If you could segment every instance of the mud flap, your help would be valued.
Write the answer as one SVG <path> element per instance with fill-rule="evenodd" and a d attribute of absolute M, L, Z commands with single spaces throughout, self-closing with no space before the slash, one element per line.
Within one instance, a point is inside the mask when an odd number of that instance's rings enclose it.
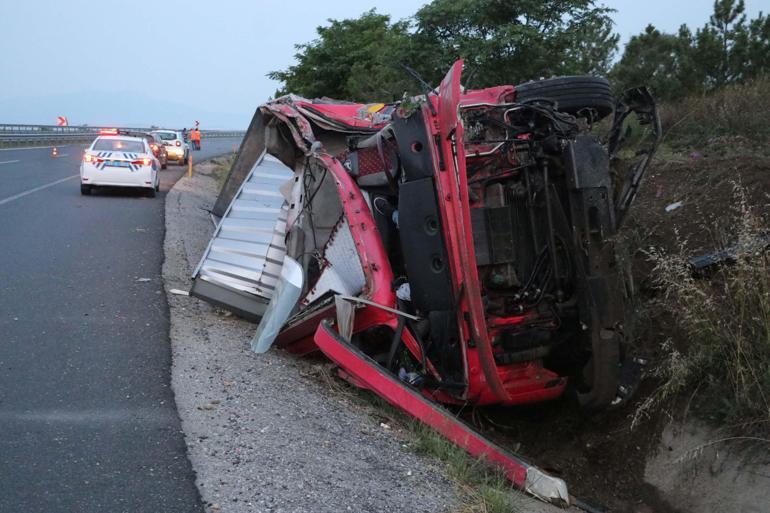
<path fill-rule="evenodd" d="M 350 343 L 344 340 L 332 327 L 329 319 L 321 322 L 313 339 L 324 354 L 337 365 L 360 386 L 364 386 L 380 396 L 391 404 L 428 425 L 473 456 L 500 468 L 515 486 L 546 502 L 562 507 L 569 507 L 570 501 L 566 483 L 562 479 L 551 476 L 485 438 L 465 423 L 425 397 L 417 390 L 404 383 Z"/>

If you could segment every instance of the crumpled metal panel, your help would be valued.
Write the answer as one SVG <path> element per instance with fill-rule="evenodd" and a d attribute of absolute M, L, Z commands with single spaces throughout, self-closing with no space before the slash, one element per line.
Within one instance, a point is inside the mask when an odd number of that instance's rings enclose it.
<path fill-rule="evenodd" d="M 330 291 L 347 296 L 356 295 L 361 292 L 366 283 L 366 279 L 361 264 L 357 249 L 347 221 L 344 217 L 338 224 L 332 236 L 324 249 L 322 256 L 325 263 L 317 281 L 302 300 L 303 304 L 307 305 L 320 298 Z"/>
<path fill-rule="evenodd" d="M 201 260 L 193 274 L 194 284 L 190 294 L 226 307 L 232 307 L 238 313 L 248 312 L 247 317 L 260 317 L 273 294 L 285 254 L 284 239 L 288 206 L 279 188 L 293 177 L 293 171 L 278 160 L 267 154 L 263 154 L 247 176 L 221 220 Z"/>

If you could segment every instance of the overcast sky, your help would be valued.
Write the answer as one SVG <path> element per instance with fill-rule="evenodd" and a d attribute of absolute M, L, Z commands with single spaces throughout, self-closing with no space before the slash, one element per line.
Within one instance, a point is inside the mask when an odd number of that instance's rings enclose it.
<path fill-rule="evenodd" d="M 1 0 L 0 19 L 0 122 L 52 122 L 57 114 L 68 114 L 72 123 L 121 123 L 115 116 L 131 117 L 126 123 L 150 122 L 159 124 L 188 123 L 179 119 L 189 108 L 191 120 L 202 117 L 207 126 L 246 125 L 255 107 L 274 92 L 277 84 L 265 77 L 267 72 L 291 65 L 295 44 L 315 38 L 315 28 L 329 18 L 355 17 L 372 7 L 397 19 L 409 16 L 426 1 L 391 0 L 380 2 L 365 0 L 239 0 L 200 1 L 162 0 L 143 2 L 100 0 Z M 603 4 L 618 10 L 614 17 L 623 43 L 650 23 L 663 30 L 674 31 L 682 22 L 696 28 L 706 22 L 712 9 L 713 0 L 606 0 Z M 770 0 L 746 0 L 750 16 L 770 9 Z M 131 104 L 131 116 L 117 104 L 114 111 L 96 99 L 114 98 L 116 103 Z M 54 112 L 58 101 L 69 112 Z"/>

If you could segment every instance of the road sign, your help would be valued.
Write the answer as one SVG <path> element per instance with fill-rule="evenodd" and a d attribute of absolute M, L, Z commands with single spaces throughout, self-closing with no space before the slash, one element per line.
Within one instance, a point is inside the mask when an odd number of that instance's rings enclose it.
<path fill-rule="evenodd" d="M 57 126 L 68 126 L 68 121 L 66 117 L 64 116 L 58 116 L 57 119 Z"/>
<path fill-rule="evenodd" d="M 199 128 L 199 121 L 197 120 L 196 119 L 195 124 L 196 129 Z"/>

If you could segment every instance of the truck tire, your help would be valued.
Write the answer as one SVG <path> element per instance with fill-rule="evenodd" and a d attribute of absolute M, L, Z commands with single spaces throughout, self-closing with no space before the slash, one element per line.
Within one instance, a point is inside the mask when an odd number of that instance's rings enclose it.
<path fill-rule="evenodd" d="M 517 102 L 526 103 L 542 100 L 555 103 L 557 110 L 574 115 L 588 115 L 589 110 L 595 111 L 594 122 L 607 116 L 613 112 L 616 102 L 611 90 L 609 82 L 606 78 L 590 76 L 564 76 L 528 82 L 515 86 Z"/>

